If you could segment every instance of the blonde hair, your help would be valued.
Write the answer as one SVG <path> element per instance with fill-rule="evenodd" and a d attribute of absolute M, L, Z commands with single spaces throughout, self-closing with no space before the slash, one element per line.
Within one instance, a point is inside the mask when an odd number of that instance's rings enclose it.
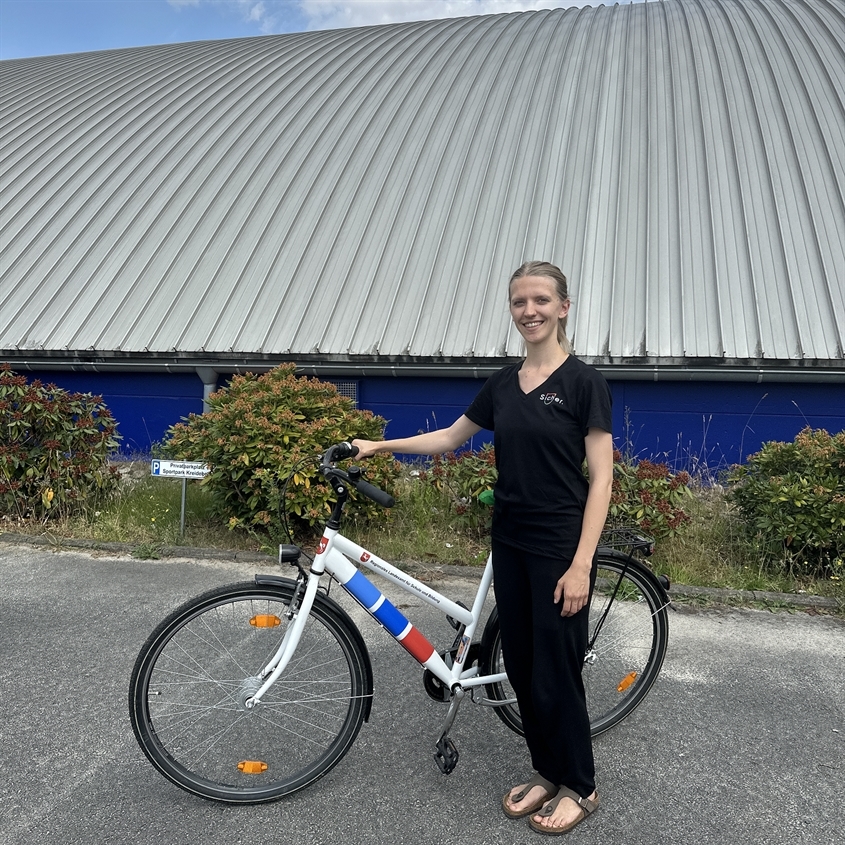
<path fill-rule="evenodd" d="M 508 284 L 509 295 L 513 281 L 523 277 L 532 276 L 545 277 L 554 283 L 556 293 L 562 302 L 568 301 L 568 285 L 566 277 L 560 269 L 551 263 L 543 261 L 527 261 L 512 274 Z M 572 345 L 566 334 L 566 327 L 568 314 L 558 320 L 557 333 L 557 341 L 566 353 L 571 353 L 573 349 Z"/>

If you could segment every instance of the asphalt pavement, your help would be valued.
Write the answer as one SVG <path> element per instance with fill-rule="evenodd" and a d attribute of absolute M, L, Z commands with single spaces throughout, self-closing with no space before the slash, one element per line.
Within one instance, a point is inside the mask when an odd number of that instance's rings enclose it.
<path fill-rule="evenodd" d="M 0 845 L 134 843 L 252 843 L 409 843 L 435 845 L 450 841 L 497 844 L 541 842 L 524 821 L 507 820 L 500 808 L 501 794 L 531 771 L 522 743 L 487 709 L 465 702 L 451 734 L 462 758 L 448 778 L 437 769 L 432 754 L 445 709 L 424 694 L 419 666 L 337 589 L 332 592 L 360 623 L 373 660 L 376 683 L 372 715 L 347 757 L 326 777 L 297 794 L 270 805 L 234 807 L 203 801 L 169 784 L 149 764 L 135 742 L 128 719 L 127 695 L 130 670 L 141 644 L 157 622 L 178 603 L 213 586 L 251 578 L 257 564 L 219 560 L 138 561 L 130 558 L 3 544 L 0 557 Z M 845 623 L 839 618 L 802 612 L 677 608 L 670 613 L 670 646 L 661 676 L 647 700 L 628 720 L 594 741 L 602 809 L 565 838 L 568 843 L 675 845 L 719 843 L 834 845 L 845 828 Z M 452 631 L 434 610 L 379 579 L 378 584 L 439 648 L 450 644 Z M 473 578 L 447 575 L 437 589 L 468 604 L 478 584 Z"/>

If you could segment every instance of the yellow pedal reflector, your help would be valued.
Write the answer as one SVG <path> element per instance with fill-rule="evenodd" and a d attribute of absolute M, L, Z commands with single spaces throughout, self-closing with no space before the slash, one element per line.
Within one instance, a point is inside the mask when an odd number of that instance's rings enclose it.
<path fill-rule="evenodd" d="M 250 624 L 255 627 L 260 628 L 273 628 L 281 625 L 281 621 L 278 616 L 271 614 L 260 614 L 250 618 Z"/>
<path fill-rule="evenodd" d="M 268 769 L 268 765 L 261 761 L 242 761 L 237 764 L 237 768 L 245 774 L 258 774 L 262 773 Z"/>
<path fill-rule="evenodd" d="M 623 692 L 629 688 L 633 684 L 639 674 L 635 671 L 632 671 L 625 676 L 620 682 L 617 687 L 617 692 Z"/>

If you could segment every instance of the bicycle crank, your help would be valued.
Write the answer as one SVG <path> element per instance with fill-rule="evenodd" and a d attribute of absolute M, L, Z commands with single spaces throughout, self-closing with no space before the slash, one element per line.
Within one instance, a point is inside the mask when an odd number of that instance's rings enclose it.
<path fill-rule="evenodd" d="M 450 688 L 444 685 L 442 681 L 426 668 L 423 675 L 423 682 L 426 693 L 434 700 L 441 703 L 449 703 L 452 695 Z M 474 643 L 470 647 L 464 666 L 468 668 L 479 663 L 481 654 L 481 643 Z M 448 667 L 452 667 L 458 650 L 456 646 L 450 649 L 438 652 Z"/>

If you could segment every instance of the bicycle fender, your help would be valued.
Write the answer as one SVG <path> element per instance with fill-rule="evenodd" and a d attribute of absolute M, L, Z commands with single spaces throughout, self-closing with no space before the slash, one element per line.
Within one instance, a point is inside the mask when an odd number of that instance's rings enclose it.
<path fill-rule="evenodd" d="M 499 627 L 498 614 L 498 609 L 495 604 L 490 613 L 484 628 L 480 644 L 480 662 L 481 670 L 483 674 L 492 674 L 492 669 L 490 663 L 492 644 L 495 634 Z"/>
<path fill-rule="evenodd" d="M 356 642 L 364 659 L 364 665 L 366 685 L 366 697 L 364 713 L 364 721 L 368 722 L 372 705 L 374 685 L 374 676 L 369 652 L 365 642 L 358 628 L 343 608 L 333 599 L 317 591 L 314 601 L 331 614 L 339 618 L 347 629 L 350 635 Z M 297 583 L 292 579 L 280 576 L 259 573 L 255 575 L 255 583 L 261 586 L 280 587 L 294 592 Z"/>
<path fill-rule="evenodd" d="M 598 552 L 602 557 L 614 559 L 615 560 L 631 569 L 634 569 L 653 584 L 666 603 L 670 602 L 668 593 L 669 585 L 668 577 L 656 575 L 651 568 L 640 560 L 610 547 L 604 547 L 600 546 Z"/>

